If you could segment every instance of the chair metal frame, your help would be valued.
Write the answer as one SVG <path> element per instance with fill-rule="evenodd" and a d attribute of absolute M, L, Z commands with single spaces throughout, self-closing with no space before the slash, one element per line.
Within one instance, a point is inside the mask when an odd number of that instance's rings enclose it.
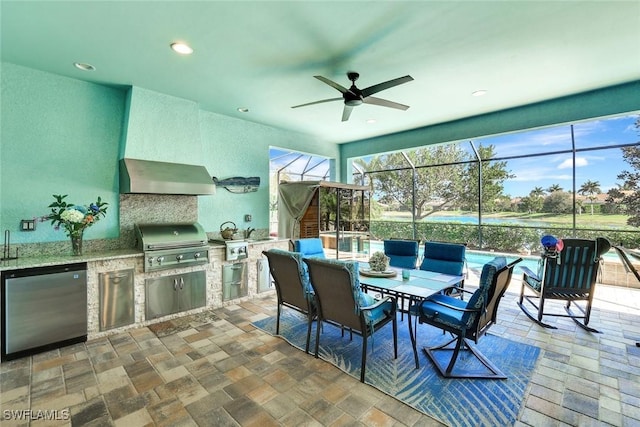
<path fill-rule="evenodd" d="M 276 335 L 279 335 L 281 312 L 282 314 L 282 307 L 287 307 L 295 310 L 307 316 L 307 332 L 305 352 L 309 353 L 311 331 L 313 319 L 317 317 L 317 311 L 315 303 L 315 297 L 306 296 L 303 274 L 302 254 L 294 252 L 277 249 L 261 252 L 268 258 L 269 269 L 275 285 L 277 296 L 277 304 Z"/>
<path fill-rule="evenodd" d="M 506 264 L 495 272 L 491 278 L 491 282 L 480 286 L 474 293 L 459 287 L 455 287 L 457 291 L 475 295 L 482 292 L 487 292 L 483 299 L 487 303 L 478 308 L 468 306 L 474 297 L 471 297 L 465 308 L 459 303 L 453 303 L 459 299 L 447 295 L 439 294 L 433 296 L 420 303 L 417 308 L 419 323 L 427 323 L 452 334 L 453 338 L 445 343 L 435 347 L 424 347 L 423 350 L 443 377 L 454 378 L 507 379 L 506 375 L 494 364 L 483 355 L 475 346 L 471 345 L 470 340 L 477 344 L 480 338 L 485 335 L 491 326 L 496 323 L 498 307 L 500 302 L 510 283 L 515 265 L 523 260 L 519 258 L 510 263 Z M 436 304 L 444 308 L 458 312 L 462 315 L 467 312 L 474 316 L 474 320 L 468 329 L 427 318 L 422 310 L 422 304 L 426 301 Z M 487 368 L 490 373 L 470 372 L 454 373 L 453 370 L 461 351 L 468 351 Z M 451 359 L 446 367 L 437 360 L 435 353 L 440 351 L 452 352 Z M 411 329 L 411 319 L 409 319 L 410 332 L 416 365 L 416 369 L 419 368 L 417 349 L 416 336 Z M 449 347 L 455 343 L 454 348 Z"/>
<path fill-rule="evenodd" d="M 528 318 L 545 328 L 557 329 L 557 327 L 544 322 L 542 316 L 566 317 L 570 318 L 584 330 L 595 333 L 600 332 L 589 326 L 592 304 L 602 255 L 612 247 L 605 238 L 598 238 L 594 240 L 582 239 L 563 239 L 564 248 L 559 252 L 544 253 L 541 257 L 541 277 L 526 267 L 521 267 L 524 271 L 518 305 Z M 545 311 L 545 300 L 559 300 L 566 301 L 564 308 L 567 314 Z M 534 307 L 537 313 L 532 313 L 524 304 L 525 300 Z M 571 303 L 581 312 L 577 314 L 571 311 Z M 539 284 L 539 288 L 534 287 L 528 280 Z M 525 291 L 534 293 L 526 296 Z M 584 307 L 577 303 L 584 302 Z"/>
<path fill-rule="evenodd" d="M 359 306 L 353 294 L 354 282 L 359 290 L 359 283 L 357 274 L 357 262 L 315 258 L 305 258 L 304 261 L 308 266 L 311 282 L 314 289 L 318 311 L 318 324 L 316 328 L 315 357 L 318 358 L 321 325 L 323 322 L 342 329 L 343 336 L 345 327 L 351 332 L 361 336 L 363 340 L 362 347 L 361 370 L 360 381 L 364 383 L 366 367 L 368 343 L 368 337 L 379 331 L 388 323 L 392 323 L 393 332 L 394 356 L 397 360 L 397 307 L 395 298 L 388 296 L 369 306 Z M 391 312 L 384 311 L 385 317 L 374 324 L 368 323 L 366 313 L 375 310 L 391 301 Z M 355 264 L 355 277 L 347 267 L 347 263 Z"/>

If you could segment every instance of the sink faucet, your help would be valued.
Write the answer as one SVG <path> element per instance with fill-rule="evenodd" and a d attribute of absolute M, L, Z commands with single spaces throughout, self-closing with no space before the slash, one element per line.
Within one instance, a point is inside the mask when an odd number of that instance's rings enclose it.
<path fill-rule="evenodd" d="M 255 230 L 255 228 L 252 228 L 250 227 L 245 230 L 245 238 L 249 239 L 251 235 Z"/>

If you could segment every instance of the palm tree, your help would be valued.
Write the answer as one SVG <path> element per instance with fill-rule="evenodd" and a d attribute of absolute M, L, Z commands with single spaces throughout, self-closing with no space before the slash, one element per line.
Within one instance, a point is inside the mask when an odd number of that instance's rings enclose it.
<path fill-rule="evenodd" d="M 581 186 L 577 193 L 587 197 L 591 204 L 591 215 L 593 215 L 593 204 L 596 199 L 595 195 L 601 193 L 600 185 L 598 181 L 594 181 L 588 180 Z"/>
<path fill-rule="evenodd" d="M 531 197 L 535 197 L 538 198 L 543 196 L 544 194 L 544 189 L 541 187 L 536 187 L 531 190 L 530 195 Z"/>
<path fill-rule="evenodd" d="M 558 184 L 553 184 L 546 189 L 546 190 L 548 193 L 552 193 L 558 191 L 562 191 L 562 187 Z"/>

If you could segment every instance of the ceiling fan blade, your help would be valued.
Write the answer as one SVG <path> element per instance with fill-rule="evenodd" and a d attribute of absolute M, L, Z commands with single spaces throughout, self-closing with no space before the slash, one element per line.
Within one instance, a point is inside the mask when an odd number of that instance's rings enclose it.
<path fill-rule="evenodd" d="M 369 96 L 386 89 L 414 80 L 410 75 L 406 75 L 408 76 L 401 77 L 371 86 L 361 90 L 362 96 L 365 97 Z"/>
<path fill-rule="evenodd" d="M 379 98 L 370 96 L 363 99 L 363 103 L 381 106 L 403 110 L 407 110 L 410 106 Z"/>
<path fill-rule="evenodd" d="M 348 105 L 345 105 L 343 111 L 342 120 L 343 122 L 348 121 L 349 118 L 353 109 L 353 107 Z"/>
<path fill-rule="evenodd" d="M 334 98 L 321 100 L 303 104 L 290 107 L 293 108 L 297 108 L 312 105 L 317 104 L 334 101 L 338 101 L 338 100 L 342 101 L 344 99 L 341 97 L 337 98 Z"/>
<path fill-rule="evenodd" d="M 337 90 L 344 94 L 344 93 L 348 92 L 352 93 L 350 90 L 337 83 L 322 76 L 313 76 L 317 79 L 331 86 Z"/>

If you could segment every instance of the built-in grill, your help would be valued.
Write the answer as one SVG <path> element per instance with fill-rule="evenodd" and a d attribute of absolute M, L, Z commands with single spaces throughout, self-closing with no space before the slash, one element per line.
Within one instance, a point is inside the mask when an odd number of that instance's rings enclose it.
<path fill-rule="evenodd" d="M 169 223 L 167 224 L 136 224 L 135 229 L 138 248 L 144 251 L 145 260 L 144 267 L 144 272 L 174 268 L 178 268 L 209 263 L 207 234 L 199 223 Z"/>

